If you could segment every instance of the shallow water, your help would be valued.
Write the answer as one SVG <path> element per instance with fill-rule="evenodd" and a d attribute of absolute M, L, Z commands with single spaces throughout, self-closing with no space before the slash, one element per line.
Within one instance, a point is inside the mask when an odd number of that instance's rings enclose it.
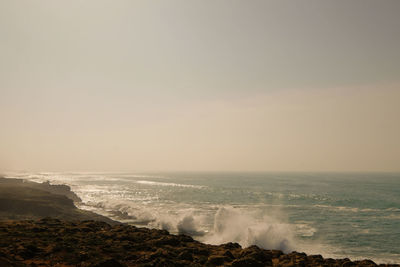
<path fill-rule="evenodd" d="M 7 173 L 8 177 L 26 178 L 35 181 L 47 181 L 68 184 L 82 199 L 81 208 L 91 210 L 121 221 L 142 226 L 166 229 L 173 233 L 180 232 L 190 234 L 200 241 L 217 244 L 231 241 L 238 242 L 243 246 L 255 244 L 268 249 L 281 249 L 287 252 L 294 250 L 337 258 L 348 257 L 352 259 L 369 258 L 379 262 L 400 262 L 400 174 L 380 173 L 174 173 L 152 174 L 117 173 L 33 173 Z"/>

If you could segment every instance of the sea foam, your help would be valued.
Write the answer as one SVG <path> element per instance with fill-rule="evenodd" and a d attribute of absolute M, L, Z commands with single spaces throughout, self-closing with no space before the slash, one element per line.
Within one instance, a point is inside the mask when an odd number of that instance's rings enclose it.
<path fill-rule="evenodd" d="M 252 213 L 230 207 L 221 207 L 215 215 L 213 231 L 206 236 L 203 240 L 205 243 L 218 244 L 229 242 L 237 242 L 243 247 L 254 245 L 267 249 L 278 249 L 287 252 L 294 250 L 294 238 L 293 229 L 290 224 L 279 222 L 275 219 L 269 216 L 264 215 L 261 219 L 256 218 Z"/>

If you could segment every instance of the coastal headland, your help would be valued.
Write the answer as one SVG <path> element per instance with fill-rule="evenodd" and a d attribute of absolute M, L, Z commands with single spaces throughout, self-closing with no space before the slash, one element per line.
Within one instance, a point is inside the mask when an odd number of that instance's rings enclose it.
<path fill-rule="evenodd" d="M 286 254 L 278 250 L 267 250 L 254 246 L 243 248 L 238 243 L 230 243 L 219 245 L 212 245 L 201 243 L 186 235 L 173 235 L 164 230 L 141 228 L 120 223 L 103 216 L 76 208 L 74 201 L 80 201 L 79 197 L 74 194 L 68 186 L 33 183 L 18 179 L 0 178 L 0 267 L 19 266 L 93 266 L 101 267 L 117 266 L 280 266 L 284 267 L 295 266 L 378 266 L 374 262 L 369 260 L 353 261 L 349 259 L 336 259 L 324 258 L 319 255 L 308 255 L 304 253 L 294 252 Z M 400 266 L 395 264 L 380 264 L 379 266 Z"/>

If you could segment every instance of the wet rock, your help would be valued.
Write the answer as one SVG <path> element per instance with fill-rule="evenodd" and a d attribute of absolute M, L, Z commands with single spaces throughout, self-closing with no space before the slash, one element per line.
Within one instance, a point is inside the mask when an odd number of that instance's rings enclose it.
<path fill-rule="evenodd" d="M 237 243 L 234 243 L 230 242 L 229 243 L 223 244 L 221 246 L 227 249 L 237 249 L 242 247 Z"/>

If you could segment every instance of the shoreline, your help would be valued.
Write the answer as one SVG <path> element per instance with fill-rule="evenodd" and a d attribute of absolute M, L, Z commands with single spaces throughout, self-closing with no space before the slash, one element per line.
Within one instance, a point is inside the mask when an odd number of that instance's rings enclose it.
<path fill-rule="evenodd" d="M 110 224 L 117 224 L 121 223 L 112 219 L 93 212 L 80 209 L 74 203 L 82 200 L 74 193 L 68 185 L 53 185 L 48 182 L 39 183 L 30 181 L 24 179 L 10 178 L 0 178 L 0 220 L 31 220 L 40 219 L 46 217 L 50 217 L 67 220 L 72 218 L 76 220 L 94 220 L 103 221 Z"/>
<path fill-rule="evenodd" d="M 126 266 L 231 266 L 235 267 L 256 266 L 286 267 L 297 266 L 364 266 L 399 267 L 400 265 L 392 264 L 376 264 L 370 260 L 352 261 L 346 258 L 342 259 L 324 258 L 320 255 L 308 255 L 304 253 L 294 252 L 286 254 L 278 250 L 267 250 L 254 246 L 243 248 L 238 243 L 229 243 L 218 245 L 210 245 L 195 241 L 192 237 L 185 235 L 172 235 L 164 230 L 141 228 L 124 224 L 117 224 L 112 226 L 106 223 L 97 221 L 66 221 L 50 218 L 46 218 L 39 220 L 9 221 L 0 222 L 0 267 L 20 266 L 95 266 L 99 267 L 114 266 L 119 267 Z"/>
<path fill-rule="evenodd" d="M 61 234 L 51 242 L 55 245 L 60 244 L 61 240 L 73 239 L 78 242 L 77 250 L 82 249 L 79 244 L 83 243 L 87 253 L 94 250 L 104 249 L 99 243 L 109 243 L 114 252 L 99 254 L 105 260 L 114 258 L 119 253 L 115 249 L 125 253 L 139 255 L 137 259 L 120 258 L 115 259 L 119 264 L 114 266 L 137 266 L 143 264 L 174 266 L 202 265 L 215 266 L 221 265 L 230 266 L 318 266 L 322 264 L 329 266 L 377 266 L 371 260 L 352 261 L 348 259 L 325 259 L 319 255 L 308 255 L 296 252 L 285 254 L 281 251 L 275 250 L 266 250 L 253 246 L 243 249 L 238 243 L 231 243 L 219 245 L 209 245 L 193 240 L 191 236 L 171 234 L 164 230 L 141 228 L 121 223 L 96 213 L 79 209 L 75 206 L 74 201 L 80 201 L 79 197 L 66 185 L 52 185 L 47 182 L 43 183 L 37 183 L 21 179 L 7 178 L 0 178 L 0 231 L 3 236 L 3 240 L 17 236 L 21 240 L 25 236 L 33 236 L 38 244 L 42 242 L 43 236 L 50 234 L 45 230 L 56 229 Z M 6 265 L 2 262 L 17 263 L 28 263 L 34 259 L 38 264 L 41 260 L 46 260 L 45 247 L 38 246 L 35 253 L 29 253 L 28 259 L 23 257 L 24 253 L 15 248 L 4 251 L 5 241 L 3 241 L 0 250 L 0 266 L 18 266 L 16 265 Z M 98 240 L 96 244 L 86 244 L 81 233 L 86 231 L 91 232 L 89 225 L 94 227 Z M 121 231 L 127 236 L 120 236 L 123 240 L 117 241 L 101 235 L 110 231 Z M 160 239 L 174 240 L 171 244 L 155 241 Z M 90 262 L 91 266 L 95 263 L 93 260 L 81 259 L 81 263 Z M 74 245 L 67 242 L 61 251 L 68 250 L 68 246 Z M 144 249 L 138 248 L 144 243 L 148 242 L 148 248 Z M 142 237 L 134 239 L 129 236 L 133 233 Z M 381 264 L 378 266 L 400 266 L 397 264 Z M 197 253 L 200 248 L 209 252 L 201 254 Z M 63 261 L 68 261 L 68 258 L 63 258 L 61 254 L 57 257 Z M 38 233 L 35 229 L 40 226 L 43 230 Z M 15 257 L 8 258 L 4 255 L 15 255 Z M 73 258 L 76 266 L 79 259 Z M 19 244 L 25 248 L 25 241 Z M 180 244 L 179 250 L 173 244 Z M 185 256 L 177 257 L 185 251 Z M 24 235 L 18 236 L 21 230 Z M 93 221 L 104 221 L 99 223 Z M 52 217 L 46 219 L 42 217 Z M 67 229 L 71 231 L 62 231 Z M 160 260 L 164 262 L 155 262 Z"/>

